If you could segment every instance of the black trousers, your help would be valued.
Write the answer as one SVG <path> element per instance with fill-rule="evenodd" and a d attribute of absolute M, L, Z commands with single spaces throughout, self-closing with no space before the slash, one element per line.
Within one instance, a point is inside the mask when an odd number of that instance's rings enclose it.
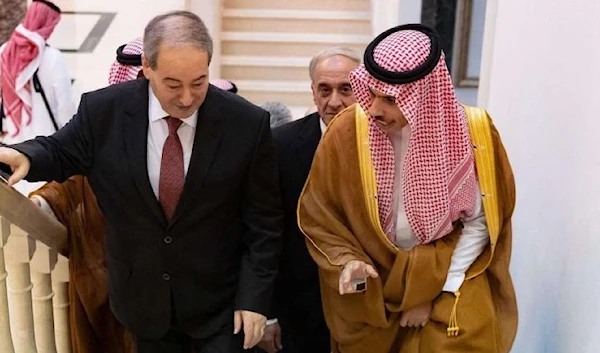
<path fill-rule="evenodd" d="M 243 331 L 234 336 L 233 331 L 233 314 L 231 325 L 226 326 L 210 337 L 202 339 L 196 339 L 191 337 L 182 329 L 178 323 L 173 301 L 171 301 L 171 328 L 165 336 L 159 339 L 149 339 L 141 337 L 136 337 L 135 339 L 138 353 L 244 353 L 243 345 L 244 337 Z"/>
<path fill-rule="evenodd" d="M 223 330 L 208 338 L 204 339 L 193 339 L 182 331 L 174 330 L 170 330 L 162 339 L 155 340 L 136 337 L 137 352 L 140 353 L 230 353 L 243 353 L 243 333 L 234 336 L 232 330 Z"/>

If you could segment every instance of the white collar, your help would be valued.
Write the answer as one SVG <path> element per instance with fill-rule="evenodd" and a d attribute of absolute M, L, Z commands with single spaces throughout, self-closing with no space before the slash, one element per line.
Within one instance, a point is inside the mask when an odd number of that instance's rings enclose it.
<path fill-rule="evenodd" d="M 162 119 L 170 115 L 164 111 L 159 101 L 153 92 L 153 91 L 149 83 L 148 89 L 149 91 L 149 108 L 148 113 L 150 122 L 154 122 Z M 181 119 L 183 123 L 192 127 L 196 128 L 198 116 L 198 110 L 196 110 L 191 116 L 185 119 Z"/>
<path fill-rule="evenodd" d="M 325 132 L 327 128 L 327 126 L 324 122 L 322 118 L 319 115 L 319 121 L 321 133 L 323 135 Z"/>

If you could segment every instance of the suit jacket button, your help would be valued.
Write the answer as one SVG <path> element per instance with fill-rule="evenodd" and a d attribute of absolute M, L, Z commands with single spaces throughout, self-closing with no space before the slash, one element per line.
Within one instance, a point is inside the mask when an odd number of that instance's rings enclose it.
<path fill-rule="evenodd" d="M 170 280 L 170 276 L 169 274 L 165 272 L 163 275 L 163 279 L 166 281 L 169 281 Z"/>
<path fill-rule="evenodd" d="M 167 236 L 164 238 L 164 242 L 167 244 L 171 244 L 173 239 L 172 238 L 171 236 Z"/>

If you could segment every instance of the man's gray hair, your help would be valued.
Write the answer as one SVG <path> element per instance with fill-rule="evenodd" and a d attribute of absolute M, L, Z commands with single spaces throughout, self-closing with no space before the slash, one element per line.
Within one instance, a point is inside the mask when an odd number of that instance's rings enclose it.
<path fill-rule="evenodd" d="M 186 11 L 173 11 L 155 17 L 148 23 L 145 29 L 143 42 L 144 50 L 144 54 L 151 68 L 156 69 L 160 47 L 163 42 L 167 43 L 172 47 L 177 47 L 190 45 L 195 46 L 202 50 L 207 52 L 209 64 L 211 60 L 213 51 L 213 44 L 212 39 L 205 24 L 196 14 Z"/>
<path fill-rule="evenodd" d="M 268 101 L 259 106 L 264 109 L 270 113 L 270 127 L 273 128 L 277 127 L 292 121 L 293 119 L 292 114 L 290 110 L 287 106 L 280 102 L 274 101 Z"/>
<path fill-rule="evenodd" d="M 358 66 L 362 61 L 361 55 L 354 50 L 346 47 L 337 46 L 324 49 L 312 58 L 309 65 L 309 73 L 311 80 L 314 80 L 314 74 L 316 67 L 318 63 L 325 59 L 335 56 L 342 56 L 347 58 L 355 62 Z"/>

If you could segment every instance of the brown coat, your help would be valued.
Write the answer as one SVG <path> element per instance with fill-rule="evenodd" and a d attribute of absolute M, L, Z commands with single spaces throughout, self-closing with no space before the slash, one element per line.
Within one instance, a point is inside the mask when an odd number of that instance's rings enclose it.
<path fill-rule="evenodd" d="M 488 126 L 489 142 L 494 152 L 491 156 L 495 163 L 495 188 L 494 197 L 497 202 L 493 212 L 499 217 L 485 217 L 498 220 L 489 245 L 467 272 L 467 279 L 460 289 L 460 299 L 456 299 L 454 294 L 442 292 L 450 264 L 451 257 L 461 230 L 460 224 L 448 235 L 430 244 L 417 246 L 409 251 L 399 249 L 387 239 L 381 227 L 377 213 L 376 188 L 373 168 L 369 156 L 366 117 L 357 105 L 341 113 L 330 126 L 317 150 L 309 177 L 298 207 L 299 224 L 306 236 L 309 250 L 320 269 L 322 299 L 327 323 L 331 331 L 333 352 L 350 353 L 482 352 L 505 353 L 509 351 L 516 333 L 517 315 L 515 295 L 508 269 L 511 249 L 511 218 L 515 201 L 515 193 L 513 175 L 497 131 L 490 122 Z M 338 292 L 339 275 L 344 265 L 351 260 L 361 260 L 375 267 L 381 277 L 368 279 L 366 292 L 340 296 Z M 428 324 L 423 329 L 406 329 L 399 326 L 400 313 L 428 301 L 433 301 L 433 310 Z M 448 336 L 448 326 L 459 326 L 459 336 Z M 451 325 L 451 316 L 456 317 L 457 325 Z M 484 201 L 486 216 L 491 212 Z M 489 119 L 484 112 L 483 121 Z M 451 315 L 456 304 L 455 315 Z"/>
<path fill-rule="evenodd" d="M 61 223 L 67 228 L 68 235 L 69 268 L 70 274 L 69 291 L 71 340 L 74 353 L 134 353 L 132 337 L 114 317 L 109 306 L 108 289 L 108 274 L 105 262 L 104 239 L 105 224 L 95 197 L 85 177 L 75 176 L 61 184 L 54 182 L 48 184 L 31 194 L 41 196 L 46 200 Z"/>

